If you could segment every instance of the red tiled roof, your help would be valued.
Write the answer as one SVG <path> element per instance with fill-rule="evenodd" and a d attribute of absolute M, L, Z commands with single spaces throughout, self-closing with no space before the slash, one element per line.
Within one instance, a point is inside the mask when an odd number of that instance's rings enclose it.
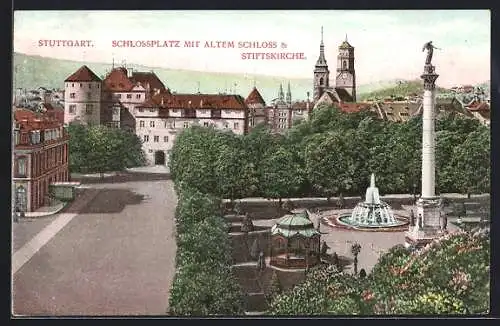
<path fill-rule="evenodd" d="M 81 67 L 74 73 L 67 78 L 66 78 L 65 82 L 99 82 L 102 80 L 85 65 Z"/>
<path fill-rule="evenodd" d="M 145 88 L 148 83 L 151 90 L 156 89 L 164 90 L 166 88 L 165 86 L 155 73 L 151 72 L 133 72 L 131 77 L 130 79 L 134 84 L 139 83 Z"/>
<path fill-rule="evenodd" d="M 369 104 L 361 103 L 343 103 L 339 104 L 341 110 L 346 113 L 356 113 L 364 110 L 368 108 L 369 106 Z"/>
<path fill-rule="evenodd" d="M 126 92 L 130 91 L 134 87 L 134 83 L 128 78 L 126 69 L 122 67 L 114 68 L 106 77 L 103 82 L 105 86 L 103 86 L 106 91 L 121 92 Z"/>
<path fill-rule="evenodd" d="M 161 105 L 161 100 L 163 97 L 163 106 L 168 107 L 184 109 L 191 108 L 214 109 L 246 109 L 247 107 L 243 98 L 239 95 L 230 95 L 208 94 L 174 94 L 162 93 L 160 94 L 154 95 L 152 99 L 154 103 Z"/>
<path fill-rule="evenodd" d="M 248 96 L 245 100 L 245 103 L 248 104 L 261 104 L 265 106 L 266 104 L 260 93 L 257 89 L 258 88 L 254 87 Z"/>
<path fill-rule="evenodd" d="M 308 102 L 306 101 L 299 101 L 292 103 L 292 109 L 301 109 L 303 110 L 308 108 Z M 311 102 L 310 104 L 309 102 L 309 108 L 313 107 L 312 106 Z"/>
<path fill-rule="evenodd" d="M 485 102 L 479 102 L 475 101 L 468 106 L 467 107 L 468 110 L 473 111 L 478 111 L 489 112 L 490 110 L 490 106 Z"/>
<path fill-rule="evenodd" d="M 59 127 L 63 123 L 55 116 L 51 114 L 43 114 L 34 112 L 30 110 L 24 109 L 15 109 L 14 114 L 14 118 L 17 123 L 20 124 L 22 130 L 26 131 L 39 129 L 54 128 Z"/>

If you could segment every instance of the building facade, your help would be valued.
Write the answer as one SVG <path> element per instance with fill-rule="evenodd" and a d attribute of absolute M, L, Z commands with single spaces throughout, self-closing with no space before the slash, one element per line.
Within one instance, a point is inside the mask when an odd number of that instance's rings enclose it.
<path fill-rule="evenodd" d="M 250 131 L 258 125 L 265 124 L 267 123 L 266 104 L 259 91 L 255 86 L 245 100 L 245 104 L 247 105 L 248 109 L 248 131 Z"/>
<path fill-rule="evenodd" d="M 241 135 L 248 132 L 248 109 L 243 98 L 239 95 L 193 94 L 173 94 L 168 91 L 164 91 L 152 96 L 149 100 L 135 108 L 134 114 L 136 121 L 136 133 L 143 142 L 143 148 L 149 164 L 162 165 L 168 164 L 169 155 L 176 137 L 182 130 L 193 125 L 205 127 L 211 127 L 222 130 L 226 130 Z"/>
<path fill-rule="evenodd" d="M 86 66 L 83 66 L 65 80 L 64 103 L 64 120 L 65 124 L 75 121 L 87 125 L 96 125 L 100 124 L 101 106 L 102 80 Z"/>
<path fill-rule="evenodd" d="M 14 131 L 13 172 L 14 196 L 14 206 L 16 210 L 28 212 L 33 211 L 49 203 L 49 185 L 54 182 L 67 182 L 69 177 L 68 164 L 68 137 L 61 122 L 42 113 L 37 113 L 24 109 L 14 109 Z"/>

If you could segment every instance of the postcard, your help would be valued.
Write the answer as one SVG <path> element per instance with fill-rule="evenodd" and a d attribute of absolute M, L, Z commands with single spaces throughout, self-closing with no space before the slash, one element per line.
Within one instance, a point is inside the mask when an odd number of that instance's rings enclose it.
<path fill-rule="evenodd" d="M 14 11 L 13 37 L 12 154 L 12 318 L 44 316 L 301 316 L 488 315 L 490 308 L 490 12 L 486 10 L 273 11 Z"/>

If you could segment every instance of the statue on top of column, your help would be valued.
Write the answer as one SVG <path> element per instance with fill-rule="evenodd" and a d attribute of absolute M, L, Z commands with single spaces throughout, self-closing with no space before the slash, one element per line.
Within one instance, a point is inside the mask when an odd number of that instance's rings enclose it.
<path fill-rule="evenodd" d="M 426 50 L 428 51 L 425 63 L 427 65 L 431 65 L 431 62 L 433 54 L 433 49 L 439 49 L 432 44 L 432 41 L 428 41 L 430 42 L 425 43 L 423 47 L 422 52 Z"/>

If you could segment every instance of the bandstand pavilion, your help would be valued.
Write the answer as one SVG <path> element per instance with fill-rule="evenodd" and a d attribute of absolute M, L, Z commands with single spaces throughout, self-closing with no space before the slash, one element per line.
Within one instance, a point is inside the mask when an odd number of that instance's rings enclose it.
<path fill-rule="evenodd" d="M 271 232 L 270 264 L 277 267 L 288 268 L 306 268 L 320 264 L 320 234 L 315 228 L 311 220 L 307 211 L 302 211 L 286 215 L 276 224 L 272 227 Z"/>

